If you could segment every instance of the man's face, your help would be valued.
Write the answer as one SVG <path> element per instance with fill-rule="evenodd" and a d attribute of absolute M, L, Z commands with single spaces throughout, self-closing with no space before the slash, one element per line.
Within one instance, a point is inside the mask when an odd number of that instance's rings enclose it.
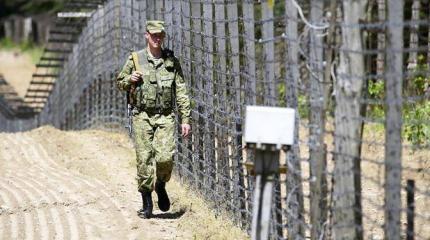
<path fill-rule="evenodd" d="M 165 37 L 165 33 L 164 32 L 158 33 L 154 33 L 152 34 L 148 32 L 147 31 L 145 36 L 147 41 L 147 42 L 151 48 L 161 48 L 162 43 L 163 43 Z"/>

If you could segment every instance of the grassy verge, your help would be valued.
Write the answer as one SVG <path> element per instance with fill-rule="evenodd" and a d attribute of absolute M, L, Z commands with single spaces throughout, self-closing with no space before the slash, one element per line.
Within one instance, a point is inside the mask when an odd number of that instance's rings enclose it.
<path fill-rule="evenodd" d="M 201 195 L 191 188 L 185 183 L 181 183 L 176 175 L 173 180 L 167 186 L 168 190 L 171 194 L 174 201 L 172 205 L 172 212 L 186 212 L 180 219 L 179 217 L 178 228 L 178 232 L 188 232 L 192 234 L 192 239 L 221 240 L 246 240 L 251 238 L 241 229 L 233 225 L 230 219 L 223 214 L 216 215 Z"/>
<path fill-rule="evenodd" d="M 19 51 L 20 53 L 27 54 L 31 57 L 33 63 L 36 64 L 39 60 L 41 57 L 43 53 L 43 49 L 42 47 L 37 45 L 30 41 L 26 41 L 21 43 L 16 43 L 11 40 L 11 39 L 7 38 L 3 38 L 1 39 L 0 40 L 0 50 L 9 51 Z"/>

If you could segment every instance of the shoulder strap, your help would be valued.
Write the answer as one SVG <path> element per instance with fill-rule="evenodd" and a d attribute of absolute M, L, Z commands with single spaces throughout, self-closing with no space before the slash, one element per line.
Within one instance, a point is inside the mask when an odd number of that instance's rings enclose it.
<path fill-rule="evenodd" d="M 142 72 L 141 65 L 140 67 L 139 60 L 137 52 L 134 51 L 131 53 L 133 61 L 136 71 L 138 71 Z"/>

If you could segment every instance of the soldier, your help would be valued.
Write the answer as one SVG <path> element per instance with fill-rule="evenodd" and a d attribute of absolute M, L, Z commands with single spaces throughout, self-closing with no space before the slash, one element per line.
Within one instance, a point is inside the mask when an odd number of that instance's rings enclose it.
<path fill-rule="evenodd" d="M 133 136 L 136 148 L 138 189 L 142 197 L 143 207 L 138 211 L 138 215 L 143 218 L 151 218 L 153 207 L 151 194 L 155 187 L 158 198 L 158 206 L 161 211 L 169 211 L 170 203 L 165 187 L 171 176 L 173 165 L 173 156 L 175 149 L 175 141 L 174 137 L 175 123 L 174 107 L 176 104 L 181 120 L 181 133 L 183 137 L 187 137 L 191 128 L 189 124 L 190 118 L 190 103 L 180 63 L 171 50 L 162 47 L 165 34 L 163 21 L 147 21 L 145 37 L 147 41 L 147 48 L 130 55 L 124 66 L 116 79 L 118 88 L 124 91 L 130 91 L 130 96 L 133 108 L 132 113 Z"/>

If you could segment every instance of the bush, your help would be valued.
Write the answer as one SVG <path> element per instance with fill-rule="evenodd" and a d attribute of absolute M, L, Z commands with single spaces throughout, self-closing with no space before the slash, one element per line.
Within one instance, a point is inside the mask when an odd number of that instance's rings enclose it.
<path fill-rule="evenodd" d="M 410 141 L 413 145 L 430 144 L 430 101 L 426 101 L 423 103 L 415 106 L 411 106 L 409 109 L 405 109 L 404 114 L 404 127 L 403 131 L 404 135 L 408 141 Z"/>
<path fill-rule="evenodd" d="M 421 55 L 418 58 L 418 63 L 416 67 L 412 72 L 412 77 L 406 81 L 408 81 L 408 87 L 404 89 L 404 96 L 418 96 L 418 99 L 412 103 L 404 103 L 403 106 L 402 114 L 404 122 L 402 134 L 405 139 L 409 141 L 414 145 L 430 144 L 430 102 L 426 99 L 425 95 L 430 86 L 430 79 L 425 75 L 428 71 L 428 66 L 425 57 Z M 385 82 L 381 80 L 374 81 L 369 81 L 368 88 L 367 90 L 369 98 L 374 100 L 383 101 L 385 97 Z M 385 104 L 371 104 L 368 109 L 368 115 L 374 118 L 385 119 Z"/>

